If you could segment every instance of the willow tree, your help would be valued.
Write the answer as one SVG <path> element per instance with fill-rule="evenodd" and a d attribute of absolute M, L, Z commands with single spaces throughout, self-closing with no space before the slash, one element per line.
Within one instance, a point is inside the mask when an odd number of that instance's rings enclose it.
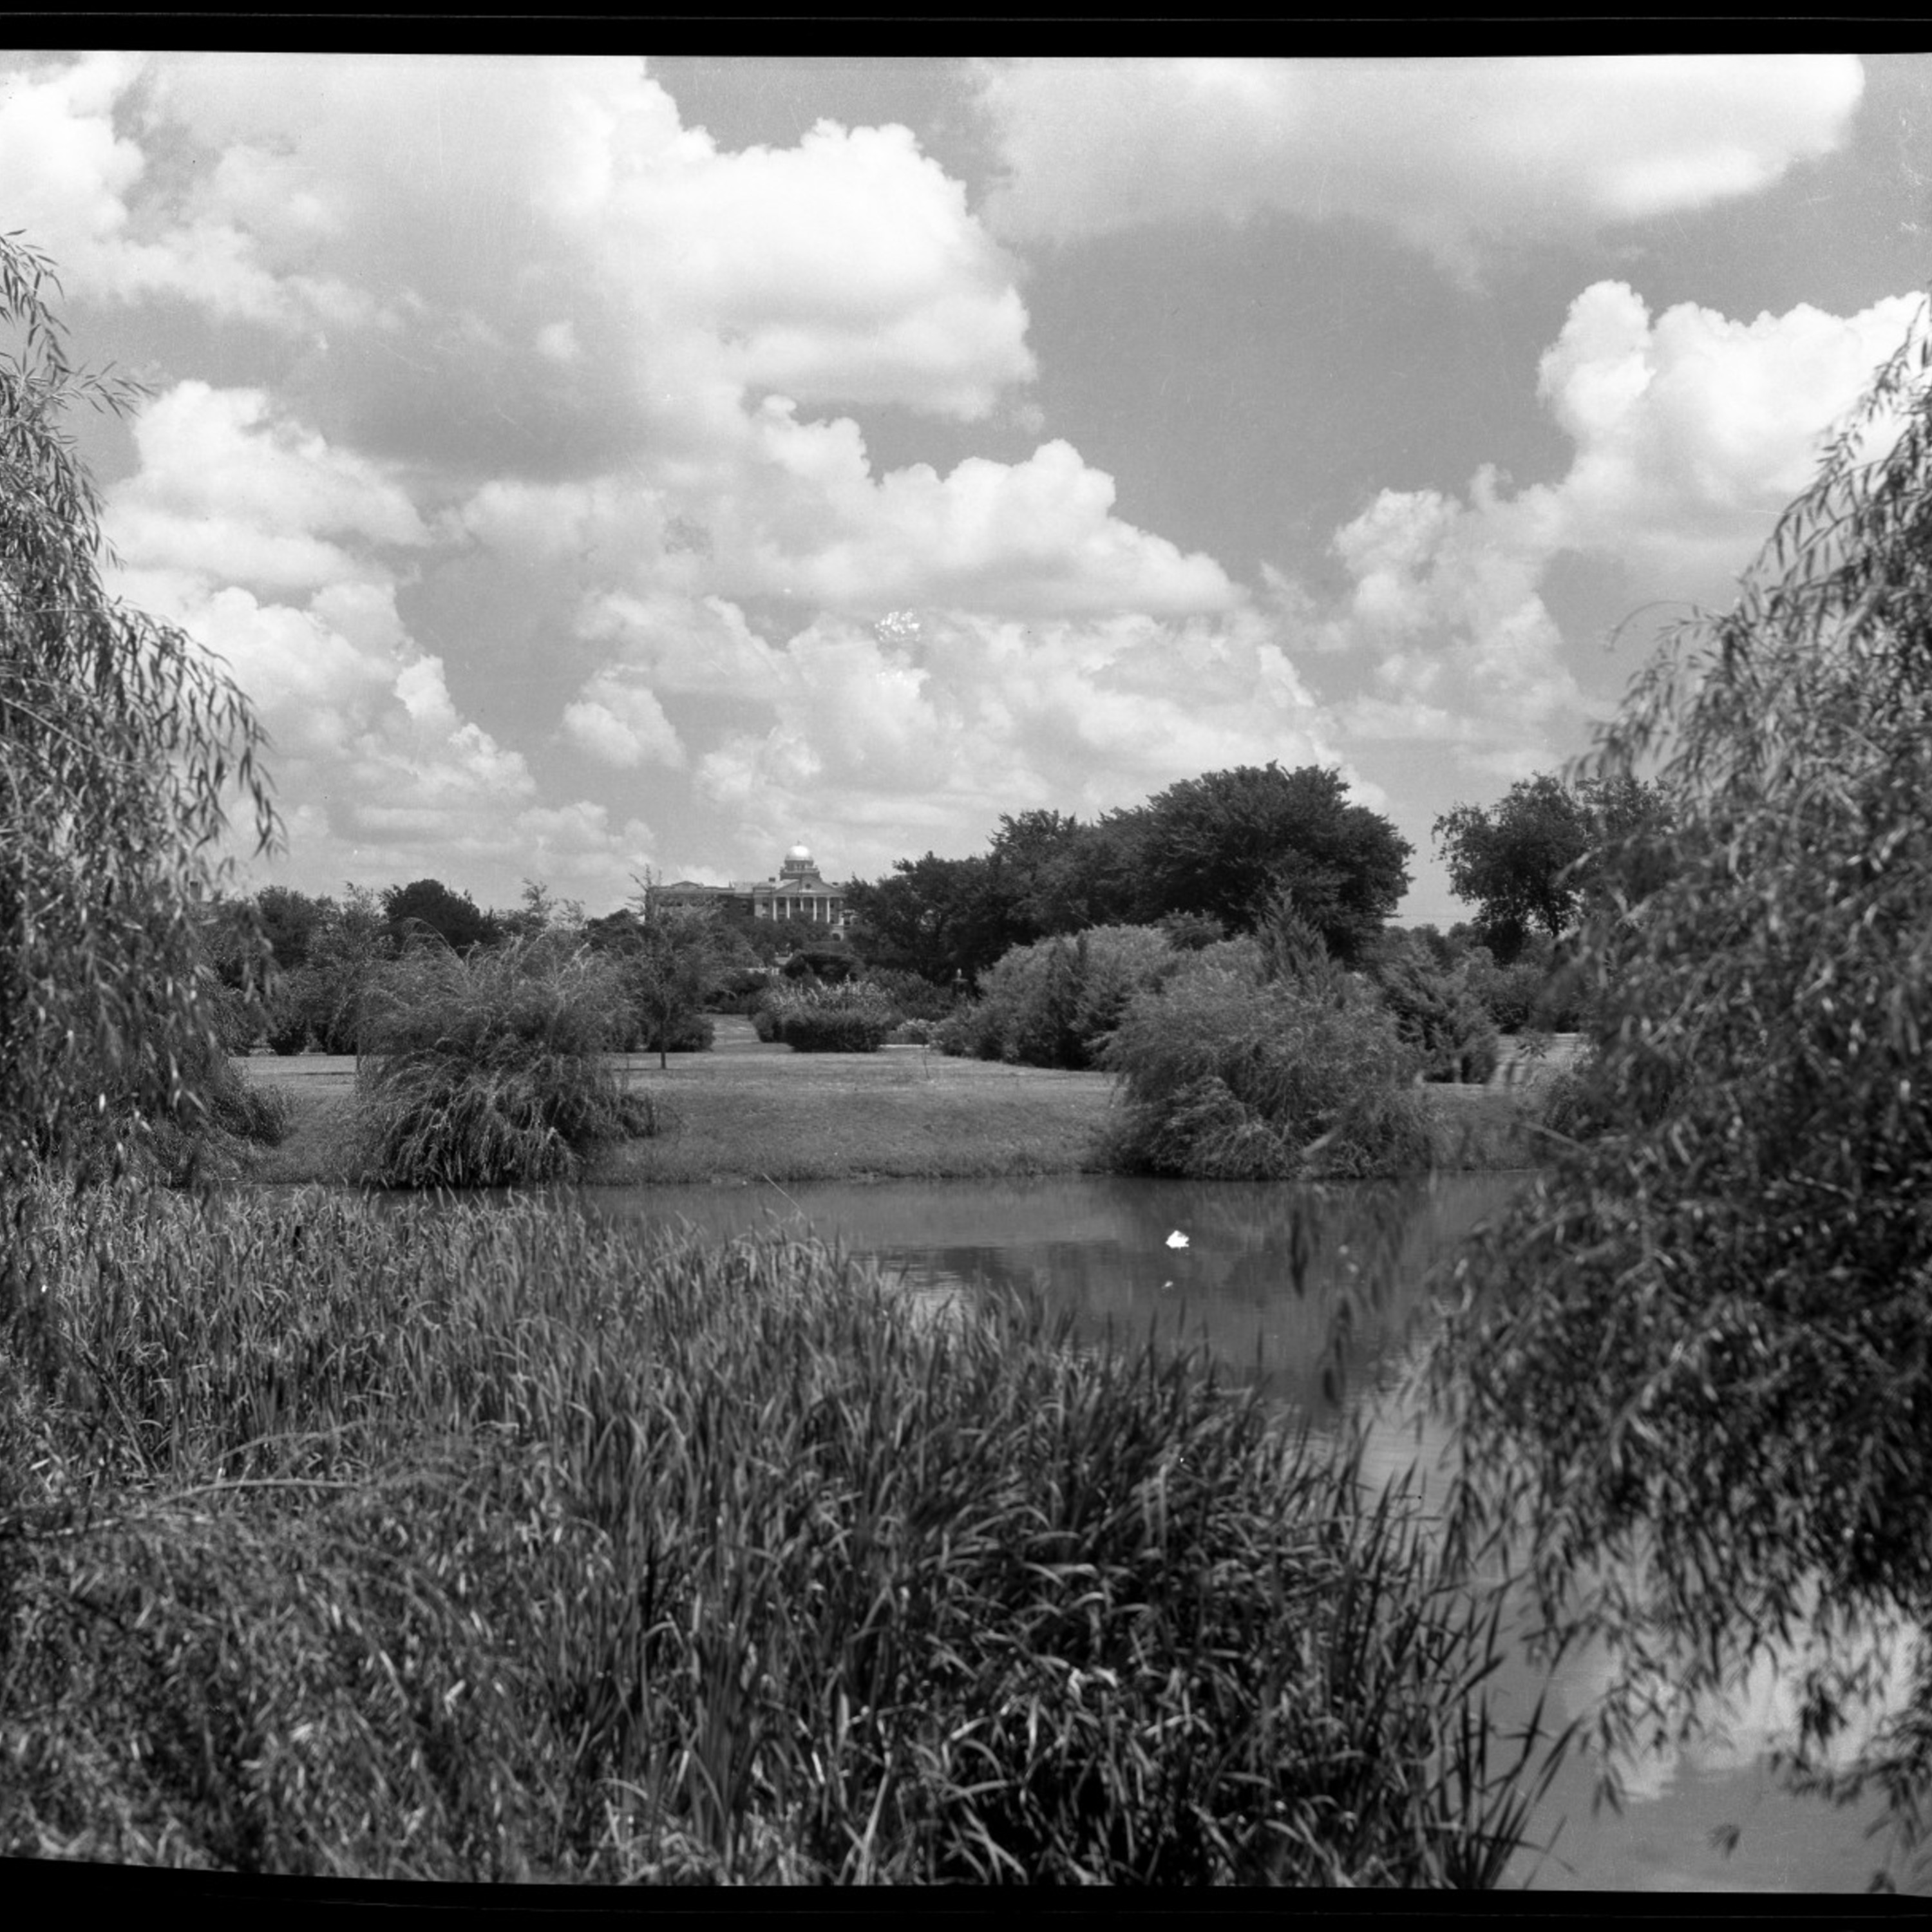
<path fill-rule="evenodd" d="M 1676 816 L 1669 833 L 1640 831 L 1610 856 L 1605 902 L 1582 936 L 1580 962 L 1598 1001 L 1577 1142 L 1557 1147 L 1546 1180 L 1462 1269 L 1465 1292 L 1437 1361 L 1438 1394 L 1464 1426 L 1472 1514 L 1531 1525 L 1531 1570 L 1553 1635 L 1604 1642 L 1621 1665 L 1598 1732 L 1612 1747 L 1696 1730 L 1690 1698 L 1726 1686 L 1806 1625 L 1824 1641 L 1800 1674 L 1799 1723 L 1780 1761 L 1798 1784 L 1844 1798 L 1882 1789 L 1908 1834 L 1920 1832 L 1932 1762 L 1932 1666 L 1918 1665 L 1910 1708 L 1828 1769 L 1884 1660 L 1862 1640 L 1875 1631 L 1932 1627 L 1932 340 L 1924 314 L 1825 452 L 1814 483 L 1783 515 L 1732 609 L 1682 625 L 1635 687 L 1593 761 L 1600 777 L 1656 772 Z M 1665 881 L 1641 898 L 1616 879 Z M 1669 838 L 1667 866 L 1645 842 Z"/>
<path fill-rule="evenodd" d="M 199 956 L 197 913 L 224 876 L 227 802 L 239 792 L 260 848 L 273 841 L 277 824 L 258 758 L 262 736 L 239 691 L 188 637 L 111 598 L 104 587 L 98 497 L 66 426 L 76 404 L 124 412 L 137 392 L 131 384 L 76 367 L 50 298 L 59 286 L 45 257 L 14 236 L 0 237 L 0 1171 L 35 1156 L 64 1156 L 83 1142 L 118 1150 L 144 1121 L 196 1125 L 218 1059 L 212 1027 L 215 989 Z"/>

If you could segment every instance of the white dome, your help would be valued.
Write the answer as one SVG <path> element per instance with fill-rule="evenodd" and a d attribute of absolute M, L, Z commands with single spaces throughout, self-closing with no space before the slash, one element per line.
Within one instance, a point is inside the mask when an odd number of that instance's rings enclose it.
<path fill-rule="evenodd" d="M 785 862 L 809 862 L 812 858 L 812 854 L 808 846 L 802 843 L 793 845 L 785 854 Z"/>

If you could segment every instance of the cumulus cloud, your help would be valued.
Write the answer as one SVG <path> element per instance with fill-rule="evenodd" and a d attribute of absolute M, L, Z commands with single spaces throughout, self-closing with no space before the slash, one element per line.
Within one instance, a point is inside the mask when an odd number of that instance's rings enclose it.
<path fill-rule="evenodd" d="M 1302 682 L 1273 625 L 1256 609 L 1167 622 L 1143 615 L 1026 624 L 960 610 L 926 610 L 868 627 L 836 618 L 818 620 L 772 655 L 772 721 L 763 728 L 732 732 L 698 763 L 699 791 L 735 816 L 746 838 L 790 836 L 785 828 L 811 822 L 859 868 L 884 871 L 922 835 L 969 826 L 982 838 L 1017 799 L 1090 814 L 1140 796 L 1190 772 L 1238 763 L 1339 763 L 1321 709 Z"/>
<path fill-rule="evenodd" d="M 655 692 L 614 672 L 607 670 L 590 680 L 580 698 L 567 706 L 563 714 L 563 732 L 578 747 L 601 762 L 619 769 L 633 769 L 647 764 L 679 770 L 686 763 L 684 747 Z"/>
<path fill-rule="evenodd" d="M 223 156 L 204 181 L 180 184 L 154 169 L 142 137 L 143 61 L 138 56 L 99 52 L 68 64 L 20 64 L 0 75 L 0 178 L 8 184 L 9 220 L 55 256 L 72 285 L 98 297 L 134 300 L 162 296 L 194 304 L 219 316 L 284 326 L 320 315 L 346 319 L 374 314 L 376 305 L 332 276 L 308 276 L 265 259 L 256 243 L 256 223 L 266 213 L 281 224 L 317 222 L 320 211 L 299 196 L 291 202 L 262 190 L 260 172 L 240 151 Z"/>
<path fill-rule="evenodd" d="M 192 380 L 177 384 L 143 410 L 134 428 L 141 469 L 116 495 L 112 535 L 123 555 L 134 566 L 164 564 L 260 587 L 313 588 L 385 573 L 376 548 L 422 546 L 429 534 L 406 490 L 374 461 L 331 446 L 314 431 L 271 417 L 269 400 L 261 390 L 220 390 Z"/>
<path fill-rule="evenodd" d="M 109 496 L 104 529 L 121 554 L 112 587 L 137 605 L 178 625 L 223 660 L 272 736 L 278 785 L 291 834 L 302 839 L 305 876 L 319 880 L 374 866 L 391 878 L 448 867 L 452 854 L 499 860 L 506 848 L 548 856 L 559 878 L 608 877 L 635 858 L 639 828 L 612 830 L 604 808 L 587 801 L 546 806 L 525 756 L 464 716 L 451 695 L 445 658 L 412 640 L 398 607 L 401 578 L 386 557 L 413 554 L 429 537 L 406 489 L 385 470 L 274 411 L 262 394 L 184 382 L 157 398 L 134 424 L 140 468 Z"/>
<path fill-rule="evenodd" d="M 646 430 L 701 430 L 716 410 L 776 390 L 802 404 L 891 403 L 964 421 L 982 418 L 1035 372 L 1012 266 L 967 206 L 964 193 L 901 127 L 848 128 L 823 122 L 792 148 L 722 151 L 704 130 L 683 128 L 675 104 L 637 59 L 334 57 L 320 87 L 307 65 L 270 56 L 173 56 L 94 80 L 91 99 L 116 94 L 130 124 L 129 89 L 142 83 L 141 125 L 76 160 L 74 202 L 134 191 L 152 151 L 204 160 L 196 214 L 275 275 L 386 292 L 362 340 L 332 339 L 331 357 L 417 434 L 440 418 L 453 440 L 511 418 L 567 416 L 577 441 L 596 424 L 635 445 Z"/>
<path fill-rule="evenodd" d="M 1017 241 L 1064 241 L 1156 221 L 1246 220 L 1266 212 L 1372 221 L 1461 269 L 1479 237 L 1562 237 L 1708 206 L 1765 188 L 1796 164 L 1829 153 L 1843 140 L 1863 90 L 1862 67 L 1850 56 L 1629 56 L 1473 60 L 1040 59 L 987 64 L 980 90 L 1006 170 L 984 210 L 995 232 Z"/>
<path fill-rule="evenodd" d="M 1049 441 L 1018 464 L 966 458 L 944 476 L 925 464 L 875 476 L 856 425 L 849 418 L 800 422 L 789 401 L 769 400 L 736 424 L 722 429 L 701 472 L 682 462 L 637 464 L 619 477 L 552 483 L 494 481 L 451 513 L 453 526 L 478 543 L 532 560 L 568 559 L 653 590 L 730 598 L 772 596 L 870 618 L 898 604 L 938 604 L 1001 614 L 1095 614 L 1130 610 L 1173 616 L 1233 608 L 1244 595 L 1218 564 L 1114 516 L 1114 482 L 1063 440 Z"/>
<path fill-rule="evenodd" d="M 1803 306 L 1744 323 L 1690 303 L 1654 315 L 1627 284 L 1603 281 L 1582 292 L 1540 367 L 1539 395 L 1574 444 L 1570 466 L 1561 480 L 1511 493 L 1491 467 L 1478 471 L 1465 494 L 1384 490 L 1333 540 L 1351 585 L 1339 608 L 1316 629 L 1321 647 L 1353 652 L 1372 665 L 1372 683 L 1342 712 L 1352 736 L 1454 742 L 1478 768 L 1514 777 L 1536 766 L 1536 747 L 1580 726 L 1587 704 L 1569 664 L 1573 654 L 1545 600 L 1550 566 L 1566 552 L 1605 557 L 1619 565 L 1636 601 L 1725 603 L 1778 513 L 1814 473 L 1822 440 L 1858 398 L 1875 368 L 1903 340 L 1918 299 L 1888 299 L 1846 319 Z"/>

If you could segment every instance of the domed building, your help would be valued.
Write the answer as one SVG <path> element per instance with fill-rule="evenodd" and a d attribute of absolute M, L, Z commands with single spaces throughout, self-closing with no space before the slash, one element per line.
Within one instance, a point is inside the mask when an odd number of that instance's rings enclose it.
<path fill-rule="evenodd" d="M 768 920 L 794 920 L 823 926 L 831 932 L 842 932 L 850 920 L 844 886 L 829 885 L 822 877 L 809 848 L 801 842 L 791 846 L 784 854 L 776 878 L 760 880 L 734 881 L 727 886 L 708 886 L 688 880 L 650 889 L 650 905 L 710 905 L 730 914 Z"/>

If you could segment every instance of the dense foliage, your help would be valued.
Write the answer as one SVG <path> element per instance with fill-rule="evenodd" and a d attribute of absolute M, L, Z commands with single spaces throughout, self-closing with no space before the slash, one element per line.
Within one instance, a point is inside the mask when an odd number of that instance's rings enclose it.
<path fill-rule="evenodd" d="M 1130 1170 L 1217 1180 L 1352 1178 L 1424 1169 L 1431 1164 L 1433 1144 L 1412 1089 L 1418 1062 L 1371 986 L 1334 963 L 1316 934 L 1280 903 L 1259 936 L 1196 951 L 1168 979 L 1133 998 L 1102 1054 L 1102 1063 L 1121 1076 L 1120 1115 L 1110 1139 L 1113 1162 Z"/>
<path fill-rule="evenodd" d="M 621 976 L 608 959 L 542 938 L 460 956 L 438 943 L 422 944 L 374 972 L 365 1006 L 356 1102 L 368 1174 L 380 1186 L 485 1187 L 572 1178 L 597 1146 L 651 1126 L 650 1110 L 620 1088 L 604 1057 L 624 1012 Z"/>
<path fill-rule="evenodd" d="M 1339 958 L 1352 961 L 1380 930 L 1406 888 L 1411 848 L 1385 818 L 1348 802 L 1339 772 L 1313 766 L 1287 772 L 1273 764 L 1213 772 L 1175 784 L 1140 806 L 1108 814 L 1094 825 L 1049 811 L 1006 817 L 988 854 L 964 860 L 900 860 L 894 878 L 852 887 L 857 947 L 870 962 L 915 970 L 937 982 L 975 981 L 1014 946 L 1106 925 L 1148 925 L 1179 918 L 1191 944 L 1206 938 L 1206 927 L 1250 931 L 1284 890 Z"/>
<path fill-rule="evenodd" d="M 1501 1058 L 1497 1025 L 1473 983 L 1467 961 L 1448 966 L 1440 964 L 1426 946 L 1405 940 L 1382 947 L 1374 962 L 1372 976 L 1384 1006 L 1394 1018 L 1399 1037 L 1414 1052 L 1425 1081 L 1483 1084 L 1493 1074 Z"/>
<path fill-rule="evenodd" d="M 874 1052 L 880 1048 L 903 1017 L 884 992 L 868 980 L 854 980 L 828 985 L 815 982 L 785 982 L 770 990 L 761 999 L 754 1021 L 760 1037 L 778 1042 L 799 1052 Z"/>
<path fill-rule="evenodd" d="M 1435 821 L 1435 835 L 1457 896 L 1477 907 L 1476 936 L 1504 967 L 1514 964 L 1535 931 L 1553 941 L 1570 929 L 1616 882 L 1599 876 L 1597 855 L 1621 848 L 1627 856 L 1637 850 L 1632 835 L 1644 834 L 1641 848 L 1653 865 L 1666 853 L 1671 806 L 1663 792 L 1627 773 L 1572 779 L 1544 773 L 1516 782 L 1493 809 L 1460 803 Z M 1660 882 L 1660 876 L 1634 881 L 1640 896 Z"/>
<path fill-rule="evenodd" d="M 0 358 L 0 1170 L 34 1157 L 94 1154 L 112 1164 L 158 1130 L 193 1132 L 206 1124 L 232 1080 L 218 1033 L 218 982 L 202 950 L 205 908 L 225 870 L 215 856 L 231 794 L 239 790 L 259 847 L 272 843 L 276 824 L 258 759 L 261 735 L 240 692 L 186 635 L 112 600 L 103 586 L 97 497 L 64 424 L 77 402 L 124 410 L 134 390 L 74 367 L 47 297 L 56 284 L 47 262 L 15 236 L 0 236 L 0 320 L 14 344 Z"/>
<path fill-rule="evenodd" d="M 1194 1364 L 1081 1346 L 1030 1302 L 945 1320 L 822 1247 L 766 1240 L 716 1248 L 662 1243 L 553 1204 L 398 1211 L 313 1193 L 209 1204 L 35 1198 L 35 1293 L 0 1316 L 0 1579 L 11 1637 L 0 1665 L 0 1852 L 343 1876 L 467 1880 L 1209 1882 L 1443 1886 L 1495 1883 L 1536 1795 L 1483 1702 L 1498 1648 L 1493 1607 L 1460 1590 L 1427 1526 L 1340 1453 L 1215 1388 Z"/>
<path fill-rule="evenodd" d="M 1558 1628 L 1603 1637 L 1624 1668 L 1603 1722 L 1610 1738 L 1681 1717 L 1681 1700 L 1737 1673 L 1806 1618 L 1840 1638 L 1862 1619 L 1932 1624 L 1932 1226 L 1925 1044 L 1932 1034 L 1932 344 L 1922 319 L 1778 528 L 1732 610 L 1689 623 L 1633 692 L 1600 759 L 1607 778 L 1654 766 L 1676 818 L 1666 866 L 1643 830 L 1615 854 L 1612 890 L 1580 943 L 1598 1044 L 1585 1094 L 1595 1136 L 1563 1151 L 1546 1185 L 1468 1268 L 1472 1290 L 1441 1363 L 1442 1390 L 1470 1432 L 1473 1508 L 1522 1508 L 1535 1526 L 1535 1572 Z M 1920 1672 L 1916 1701 L 1839 1788 L 1877 1778 L 1907 1822 L 1920 1816 L 1932 1771 L 1932 1681 Z M 1799 1756 L 1814 1766 L 1853 1705 L 1863 1663 L 1835 1641 L 1806 1673 Z"/>
<path fill-rule="evenodd" d="M 949 1052 L 1036 1066 L 1077 1069 L 1095 1066 L 1102 1042 L 1119 1023 L 1132 995 L 1177 970 L 1181 961 L 1164 932 L 1148 927 L 1101 926 L 1012 949 L 982 979 L 978 1000 L 951 1018 L 940 1034 L 940 1042 Z"/>
<path fill-rule="evenodd" d="M 504 935 L 499 920 L 480 910 L 466 893 L 457 892 L 436 880 L 425 878 L 403 886 L 386 888 L 380 895 L 383 915 L 392 942 L 399 950 L 422 934 L 431 935 L 459 952 L 493 943 Z"/>

